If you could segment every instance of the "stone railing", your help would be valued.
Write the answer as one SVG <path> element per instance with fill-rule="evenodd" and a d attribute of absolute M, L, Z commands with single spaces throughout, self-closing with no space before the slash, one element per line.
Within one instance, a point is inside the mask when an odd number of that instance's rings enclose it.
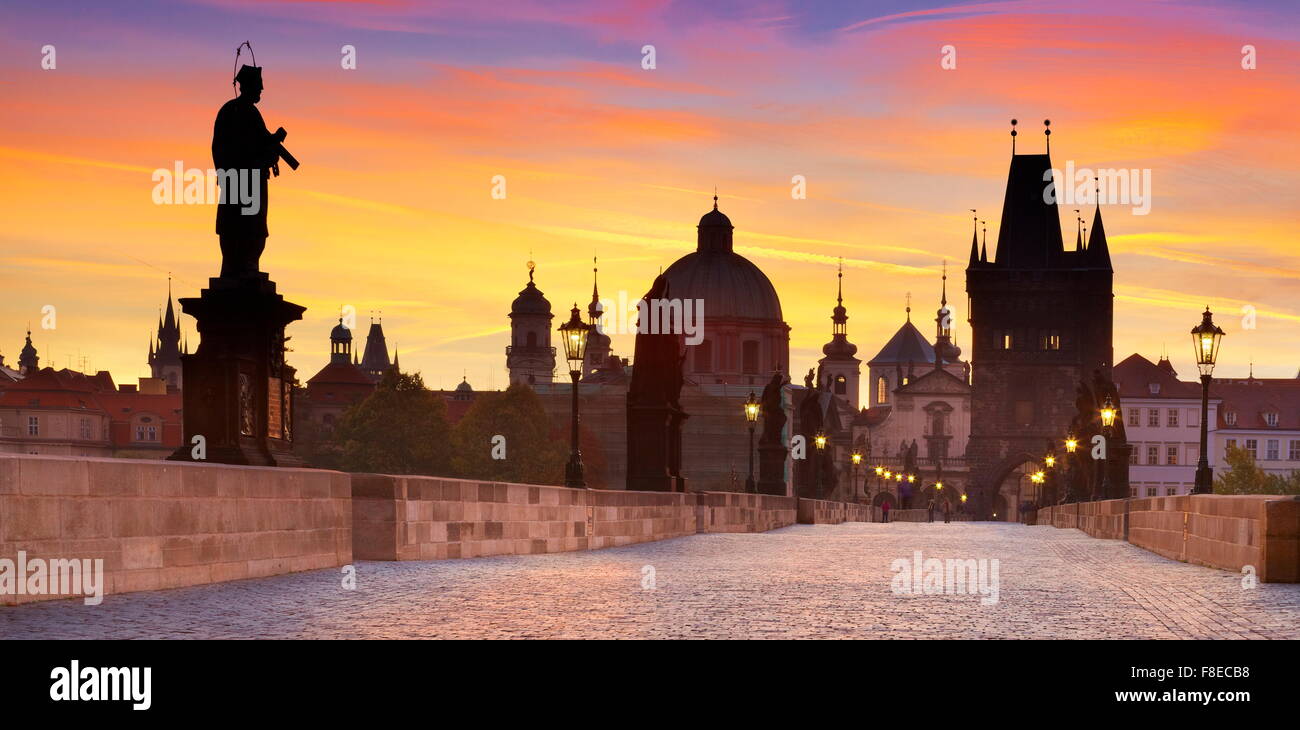
<path fill-rule="evenodd" d="M 352 561 L 352 521 L 349 477 L 338 472 L 298 469 L 278 469 L 142 460 L 0 454 L 0 558 L 17 562 L 20 551 L 26 560 L 103 560 L 102 593 L 110 594 L 194 585 L 346 565 Z M 69 596 L 7 593 L 0 594 L 0 605 Z"/>
<path fill-rule="evenodd" d="M 796 499 L 792 497 L 730 492 L 703 492 L 695 495 L 697 502 L 697 531 L 702 532 L 763 532 L 795 524 L 797 520 Z"/>
<path fill-rule="evenodd" d="M 1127 513 L 1127 538 L 1130 543 L 1174 560 L 1235 571 L 1252 565 L 1260 580 L 1266 582 L 1300 582 L 1300 498 L 1271 495 L 1184 495 L 1178 496 L 1078 503 L 1055 506 L 1038 510 L 1038 524 L 1066 528 L 1076 527 L 1091 536 L 1106 539 L 1125 539 L 1125 519 Z"/>
<path fill-rule="evenodd" d="M 879 521 L 879 510 L 863 504 L 811 499 L 798 498 L 798 523 L 803 524 L 839 524 L 845 522 L 864 522 Z"/>
<path fill-rule="evenodd" d="M 428 477 L 353 474 L 354 524 L 354 550 L 357 558 L 380 560 L 425 560 L 496 555 L 545 553 L 602 548 L 671 538 L 703 532 L 761 532 L 793 524 L 796 518 L 795 499 L 788 497 L 721 492 L 693 493 L 632 492 L 617 490 L 577 490 L 564 487 L 482 482 Z"/>

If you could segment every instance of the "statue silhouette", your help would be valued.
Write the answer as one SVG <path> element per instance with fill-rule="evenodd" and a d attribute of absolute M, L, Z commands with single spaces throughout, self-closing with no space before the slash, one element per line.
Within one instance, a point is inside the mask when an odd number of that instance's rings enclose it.
<path fill-rule="evenodd" d="M 216 228 L 223 257 L 220 277 L 231 278 L 256 275 L 267 236 L 268 178 L 270 174 L 278 175 L 278 161 L 282 156 L 293 169 L 298 164 L 280 145 L 287 135 L 283 127 L 272 133 L 268 130 L 256 105 L 260 100 L 263 89 L 261 67 L 243 65 L 236 76 L 240 94 L 222 106 L 215 120 L 212 143 L 213 167 L 218 171 L 221 196 L 217 211 Z M 258 187 L 254 206 L 247 199 L 254 186 Z M 245 198 L 241 201 L 241 188 Z"/>

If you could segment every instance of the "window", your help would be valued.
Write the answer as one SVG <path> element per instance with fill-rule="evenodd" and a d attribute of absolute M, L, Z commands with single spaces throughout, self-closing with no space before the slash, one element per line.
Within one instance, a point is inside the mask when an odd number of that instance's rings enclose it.
<path fill-rule="evenodd" d="M 1130 408 L 1128 411 L 1128 426 L 1133 427 L 1140 427 L 1140 409 L 1136 408 Z"/>
<path fill-rule="evenodd" d="M 1226 443 L 1226 449 L 1231 449 L 1237 447 L 1237 439 L 1227 439 L 1225 443 Z"/>
<path fill-rule="evenodd" d="M 1157 496 L 1157 488 L 1153 486 L 1146 488 L 1146 497 L 1153 497 Z"/>
<path fill-rule="evenodd" d="M 1159 464 L 1159 446 L 1149 446 L 1147 450 L 1147 465 L 1155 465 Z"/>
<path fill-rule="evenodd" d="M 1167 455 L 1167 465 L 1176 465 L 1179 463 L 1178 446 L 1169 446 L 1166 451 Z"/>
<path fill-rule="evenodd" d="M 999 345 L 1000 345 L 999 349 L 1006 350 L 1013 350 L 1014 340 L 1013 335 L 1011 330 L 1003 330 L 1000 338 Z"/>
<path fill-rule="evenodd" d="M 93 435 L 91 420 L 88 418 L 82 418 L 80 422 L 80 437 L 84 440 L 89 440 L 93 438 L 92 433 Z"/>
<path fill-rule="evenodd" d="M 155 425 L 145 424 L 141 423 L 136 426 L 135 441 L 147 441 L 151 442 L 157 440 L 157 429 Z"/>
<path fill-rule="evenodd" d="M 1159 395 L 1161 388 L 1160 383 L 1148 383 L 1149 392 L 1153 395 Z"/>
<path fill-rule="evenodd" d="M 1270 427 L 1277 427 L 1279 418 L 1278 413 L 1274 412 L 1268 412 L 1264 414 L 1266 423 Z"/>
<path fill-rule="evenodd" d="M 888 382 L 886 377 L 882 376 L 877 379 L 877 384 L 876 403 L 881 404 L 886 403 L 888 398 Z"/>
<path fill-rule="evenodd" d="M 1041 349 L 1046 350 L 1060 350 L 1060 339 L 1059 332 L 1054 329 L 1049 331 L 1044 331 L 1041 336 Z"/>
<path fill-rule="evenodd" d="M 1245 449 L 1253 460 L 1257 458 L 1257 439 L 1245 439 Z"/>
<path fill-rule="evenodd" d="M 1139 452 L 1136 447 L 1130 450 L 1129 457 L 1129 461 L 1130 465 L 1138 465 Z"/>
<path fill-rule="evenodd" d="M 533 348 L 537 346 L 537 337 L 536 332 L 530 331 L 526 333 L 526 348 Z"/>
<path fill-rule="evenodd" d="M 1234 428 L 1237 424 L 1237 413 L 1229 411 L 1224 414 L 1224 420 L 1226 425 Z"/>
<path fill-rule="evenodd" d="M 836 375 L 834 382 L 834 392 L 838 395 L 843 395 L 847 394 L 847 378 L 843 375 Z"/>
<path fill-rule="evenodd" d="M 1166 490 L 1166 496 L 1176 496 L 1178 493 L 1178 487 L 1168 487 Z"/>
<path fill-rule="evenodd" d="M 1300 440 L 1290 440 L 1289 445 L 1289 460 L 1294 461 L 1300 460 Z"/>
<path fill-rule="evenodd" d="M 1148 409 L 1148 420 L 1147 425 L 1150 427 L 1160 427 L 1160 416 L 1159 409 L 1151 408 L 1153 409 Z"/>
<path fill-rule="evenodd" d="M 1179 413 L 1178 409 L 1168 409 L 1166 425 L 1169 427 L 1177 427 L 1179 424 Z"/>
<path fill-rule="evenodd" d="M 695 359 L 694 368 L 696 372 L 712 372 L 712 341 L 705 339 L 695 346 Z"/>
<path fill-rule="evenodd" d="M 743 342 L 742 347 L 742 371 L 746 374 L 758 374 L 759 344 L 757 341 L 748 340 Z"/>
<path fill-rule="evenodd" d="M 1268 439 L 1266 442 L 1266 460 L 1277 460 L 1280 458 L 1279 451 L 1279 439 Z"/>
<path fill-rule="evenodd" d="M 27 431 L 29 436 L 39 436 L 39 418 L 36 416 L 28 416 L 28 427 Z"/>

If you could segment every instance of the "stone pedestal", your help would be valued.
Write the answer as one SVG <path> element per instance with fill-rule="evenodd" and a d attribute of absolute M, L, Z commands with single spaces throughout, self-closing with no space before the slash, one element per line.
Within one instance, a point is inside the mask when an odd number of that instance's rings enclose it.
<path fill-rule="evenodd" d="M 627 413 L 627 477 L 626 488 L 630 491 L 686 492 L 686 479 L 680 474 L 681 446 L 681 424 L 687 415 L 670 407 L 649 407 L 632 405 L 630 393 Z"/>
<path fill-rule="evenodd" d="M 303 460 L 292 453 L 293 438 L 292 403 L 295 370 L 285 364 L 285 326 L 302 318 L 305 307 L 285 301 L 265 272 L 238 278 L 211 278 L 199 297 L 179 299 L 183 312 L 196 318 L 201 341 L 196 353 L 182 356 L 183 374 L 184 442 L 169 458 L 173 460 L 194 461 L 194 436 L 203 436 L 207 462 L 270 466 L 302 466 Z"/>
<path fill-rule="evenodd" d="M 786 447 L 778 443 L 761 443 L 758 447 L 759 463 L 759 477 L 757 489 L 760 494 L 787 496 L 787 485 L 785 475 L 785 465 L 788 452 Z"/>

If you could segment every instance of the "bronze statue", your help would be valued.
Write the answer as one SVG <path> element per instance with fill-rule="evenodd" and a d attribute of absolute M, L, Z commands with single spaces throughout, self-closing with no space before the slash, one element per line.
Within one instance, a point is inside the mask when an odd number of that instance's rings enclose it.
<path fill-rule="evenodd" d="M 279 174 L 278 161 L 283 158 L 293 170 L 299 163 L 280 145 L 288 133 L 281 127 L 271 134 L 255 104 L 260 101 L 263 88 L 261 67 L 243 65 L 234 79 L 239 83 L 239 95 L 222 106 L 215 120 L 212 144 L 213 164 L 218 173 L 221 196 L 217 211 L 216 228 L 222 253 L 221 278 L 233 278 L 256 275 L 259 269 L 259 260 L 267 239 L 268 176 Z"/>

